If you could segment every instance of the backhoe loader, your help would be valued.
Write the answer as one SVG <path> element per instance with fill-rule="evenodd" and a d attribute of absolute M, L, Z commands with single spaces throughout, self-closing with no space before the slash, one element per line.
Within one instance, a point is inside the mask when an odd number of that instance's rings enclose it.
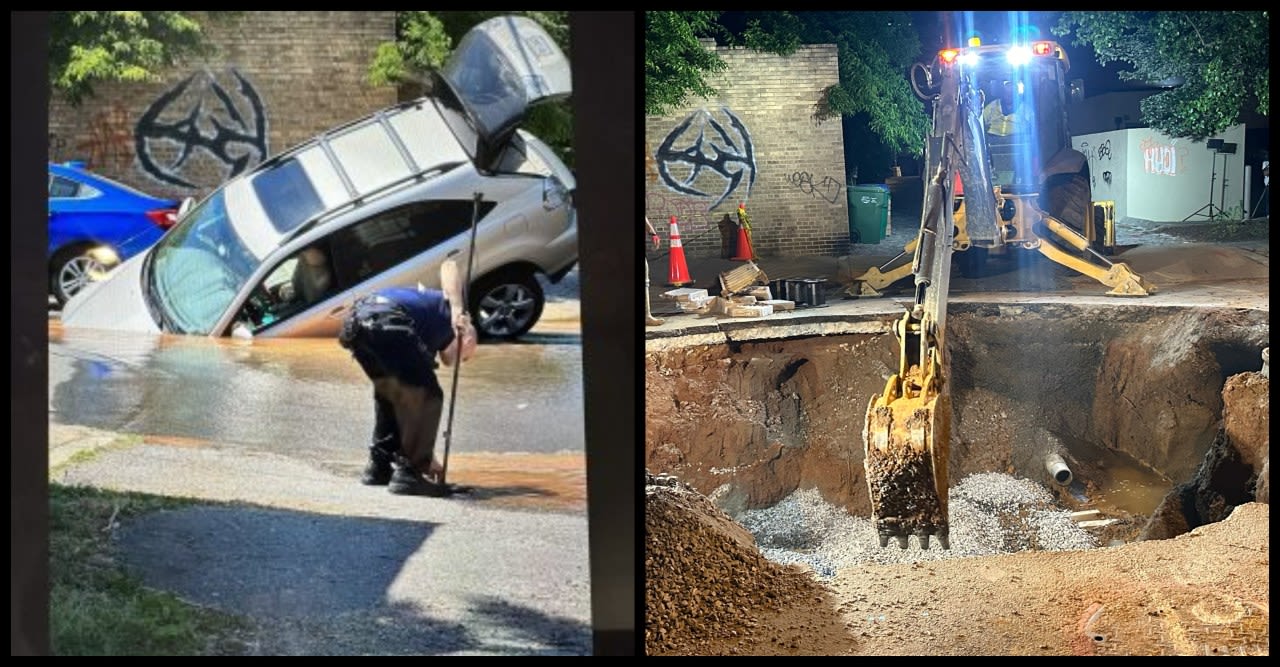
<path fill-rule="evenodd" d="M 918 233 L 897 258 L 860 276 L 849 289 L 850 296 L 880 296 L 889 285 L 913 276 L 915 299 L 893 329 L 899 348 L 899 367 L 868 406 L 864 432 L 864 470 L 870 493 L 872 516 L 881 548 L 892 538 L 904 549 L 913 534 L 925 550 L 933 537 L 946 550 L 949 546 L 947 462 L 951 411 L 944 340 L 946 307 L 953 252 L 963 275 L 981 274 L 989 253 L 1037 251 L 1053 261 L 1098 280 L 1115 296 L 1147 296 L 1158 289 L 1124 264 L 1106 259 L 1115 247 L 1113 206 L 1092 202 L 1086 156 L 1071 147 L 1065 109 L 1069 91 L 1067 54 L 1053 41 L 1038 41 L 1010 46 L 972 44 L 965 49 L 943 49 L 930 64 L 919 63 L 912 68 L 911 83 L 918 96 L 932 103 L 933 125 L 926 146 L 923 212 Z"/>

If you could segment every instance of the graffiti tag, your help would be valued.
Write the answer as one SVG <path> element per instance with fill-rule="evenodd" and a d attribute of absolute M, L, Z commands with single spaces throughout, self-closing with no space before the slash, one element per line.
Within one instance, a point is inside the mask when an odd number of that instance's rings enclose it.
<path fill-rule="evenodd" d="M 1092 188 L 1097 188 L 1097 175 L 1099 171 L 1097 164 L 1103 160 L 1110 161 L 1112 157 L 1112 152 L 1110 139 L 1109 138 L 1096 147 L 1091 147 L 1088 142 L 1081 142 L 1079 149 L 1086 157 L 1089 167 L 1089 173 Z M 1107 183 L 1111 182 L 1109 177 L 1104 179 Z"/>
<path fill-rule="evenodd" d="M 1147 173 L 1161 175 L 1177 175 L 1177 153 L 1173 146 L 1159 146 L 1145 149 L 1143 153 L 1144 168 Z"/>
<path fill-rule="evenodd" d="M 1148 136 L 1138 144 L 1143 158 L 1144 170 L 1149 174 L 1176 176 L 1178 163 L 1187 159 L 1187 147 L 1174 144 L 1164 144 L 1155 138 Z"/>
<path fill-rule="evenodd" d="M 209 155 L 226 167 L 228 179 L 268 157 L 267 120 L 261 97 L 245 77 L 231 69 L 240 98 L 237 102 L 212 74 L 205 72 L 193 74 L 162 95 L 149 106 L 137 123 L 135 133 L 136 150 L 142 167 L 151 175 L 162 181 L 189 188 L 198 187 L 181 175 L 187 162 L 197 150 Z"/>
<path fill-rule="evenodd" d="M 687 239 L 692 239 L 708 232 L 714 227 L 708 214 L 708 210 L 701 201 L 685 197 L 668 197 L 659 192 L 646 193 L 645 211 L 657 225 L 658 220 L 669 221 L 670 217 L 676 217 L 683 236 Z"/>
<path fill-rule="evenodd" d="M 829 176 L 824 178 L 819 184 L 814 183 L 812 174 L 804 171 L 798 171 L 792 173 L 788 178 L 789 183 L 811 196 L 823 199 L 832 204 L 837 202 L 844 186 L 840 181 Z"/>
<path fill-rule="evenodd" d="M 51 131 L 48 135 L 48 145 L 50 156 L 62 156 L 66 150 L 68 143 L 66 139 Z"/>
<path fill-rule="evenodd" d="M 120 173 L 125 170 L 133 159 L 132 134 L 128 115 L 124 108 L 118 105 L 113 105 L 95 114 L 88 123 L 88 138 L 84 141 L 78 142 L 76 148 L 93 168 Z"/>
<path fill-rule="evenodd" d="M 693 184 L 705 171 L 719 175 L 725 184 L 724 190 L 707 210 L 713 209 L 729 198 L 746 178 L 746 194 L 742 199 L 749 198 L 750 190 L 756 179 L 756 167 L 754 149 L 750 135 L 742 121 L 726 107 L 722 107 L 722 112 L 727 118 L 733 134 L 705 109 L 696 111 L 674 128 L 661 143 L 654 155 L 660 176 L 665 184 L 675 192 L 698 197 L 713 197 Z M 684 177 L 679 179 L 673 172 L 673 167 L 688 169 Z M 681 148 L 677 148 L 677 142 L 686 141 Z"/>
<path fill-rule="evenodd" d="M 1176 146 L 1167 144 L 1159 144 L 1149 138 L 1141 142 L 1140 147 L 1143 157 L 1144 170 L 1150 174 L 1175 176 L 1177 173 L 1178 151 Z"/>

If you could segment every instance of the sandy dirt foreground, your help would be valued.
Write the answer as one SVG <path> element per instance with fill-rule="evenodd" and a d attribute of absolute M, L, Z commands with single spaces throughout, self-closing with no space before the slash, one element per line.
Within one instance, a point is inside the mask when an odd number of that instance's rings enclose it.
<path fill-rule="evenodd" d="M 1141 542 L 1090 551 L 1038 552 L 893 565 L 861 565 L 842 569 L 827 586 L 797 567 L 775 564 L 761 557 L 749 534 L 689 487 L 671 482 L 646 485 L 646 653 L 656 655 L 1269 655 L 1269 504 L 1251 503 L 1239 507 L 1223 522 L 1207 525 L 1170 540 Z"/>

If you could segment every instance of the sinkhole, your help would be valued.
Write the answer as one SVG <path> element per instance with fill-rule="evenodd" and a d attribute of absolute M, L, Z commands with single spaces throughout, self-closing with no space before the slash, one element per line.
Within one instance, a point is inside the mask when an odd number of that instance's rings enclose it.
<path fill-rule="evenodd" d="M 953 407 L 948 472 L 953 555 L 1106 546 L 1139 540 L 1167 538 L 1224 518 L 1234 506 L 1254 500 L 1267 449 L 1266 380 L 1260 372 L 1268 335 L 1268 312 L 1257 309 L 1157 306 L 1119 300 L 1113 304 L 1010 304 L 951 303 L 946 322 L 947 383 Z M 878 559 L 869 526 L 870 500 L 863 469 L 863 429 L 868 404 L 898 365 L 897 343 L 890 332 L 891 316 L 865 315 L 827 326 L 825 336 L 788 324 L 750 329 L 751 335 L 672 338 L 645 347 L 645 465 L 650 472 L 672 475 L 695 488 L 754 534 L 762 550 L 773 559 L 806 561 L 821 573 L 832 562 L 805 556 L 863 540 L 866 559 Z"/>

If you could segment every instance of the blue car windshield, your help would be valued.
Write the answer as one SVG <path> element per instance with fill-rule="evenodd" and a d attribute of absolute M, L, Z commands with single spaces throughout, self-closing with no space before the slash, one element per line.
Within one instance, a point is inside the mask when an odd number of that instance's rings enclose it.
<path fill-rule="evenodd" d="M 208 335 L 260 262 L 246 247 L 236 233 L 228 215 L 223 190 L 219 190 L 204 201 L 155 245 L 146 282 L 148 296 L 160 311 L 165 329 L 173 333 Z"/>

